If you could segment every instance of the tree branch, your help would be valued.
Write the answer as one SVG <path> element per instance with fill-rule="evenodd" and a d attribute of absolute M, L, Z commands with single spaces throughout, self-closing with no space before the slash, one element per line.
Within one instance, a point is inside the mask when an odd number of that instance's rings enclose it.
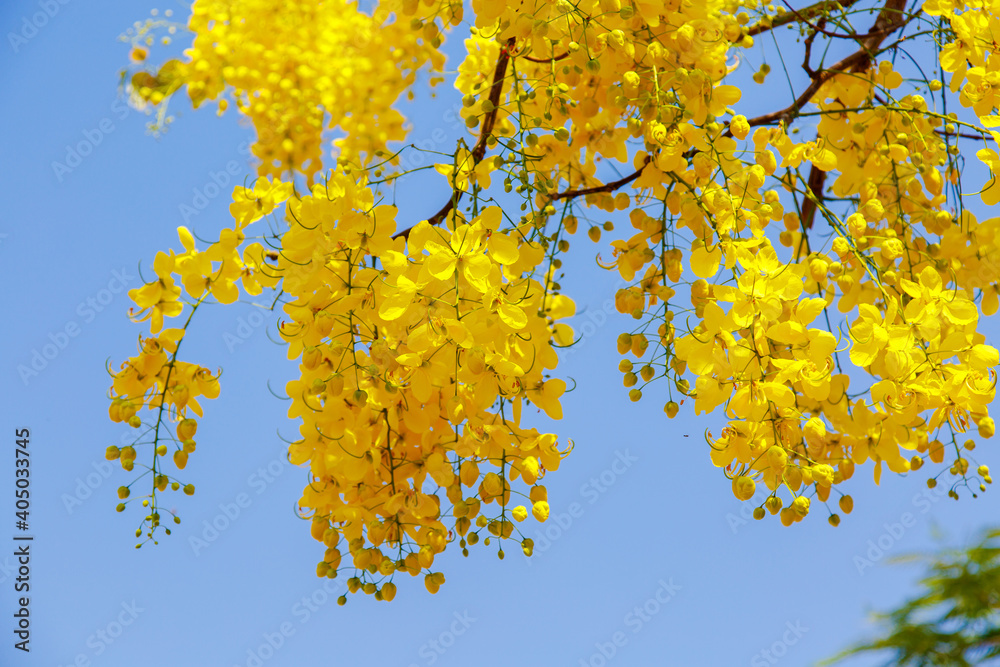
<path fill-rule="evenodd" d="M 791 23 L 800 22 L 809 23 L 809 20 L 817 16 L 825 16 L 831 11 L 839 8 L 846 9 L 857 2 L 857 0 L 844 0 L 840 3 L 836 0 L 822 0 L 800 10 L 794 10 L 774 19 L 767 23 L 761 22 L 751 27 L 746 33 L 751 37 Z"/>
<path fill-rule="evenodd" d="M 549 201 L 556 201 L 562 199 L 567 199 L 594 194 L 612 192 L 625 185 L 639 178 L 645 168 L 651 161 L 651 156 L 647 155 L 641 167 L 631 174 L 615 181 L 610 182 L 600 186 L 582 189 L 566 191 L 559 193 L 548 195 Z"/>
<path fill-rule="evenodd" d="M 816 165 L 812 165 L 807 182 L 807 186 L 808 190 L 802 202 L 801 211 L 801 222 L 804 230 L 812 228 L 818 202 L 822 202 L 824 199 L 823 191 L 826 179 L 826 172 L 819 169 Z M 813 197 L 808 196 L 811 191 Z"/>
<path fill-rule="evenodd" d="M 869 32 L 858 37 L 861 46 L 857 51 L 827 68 L 810 73 L 812 82 L 789 107 L 747 120 L 750 126 L 768 125 L 783 120 L 791 120 L 812 98 L 821 86 L 837 74 L 847 71 L 863 71 L 869 67 L 874 53 L 888 35 L 904 26 L 909 20 L 903 13 L 906 0 L 886 0 L 886 3 Z M 515 41 L 512 37 L 501 49 L 494 73 L 489 98 L 494 107 L 484 117 L 480 136 L 471 153 L 474 168 L 483 159 L 497 116 L 503 83 Z M 748 34 L 755 35 L 795 21 L 806 22 L 816 16 L 824 16 L 834 8 L 847 8 L 858 0 L 821 0 L 806 8 L 784 15 L 769 25 L 758 24 L 749 30 Z M 652 158 L 647 156 L 642 165 L 633 173 L 620 179 L 597 186 L 546 195 L 549 202 L 602 193 L 610 193 L 639 178 Z M 455 189 L 447 202 L 427 222 L 432 225 L 440 224 L 457 205 L 464 191 Z M 810 190 L 822 199 L 821 174 L 810 174 Z M 411 227 L 394 234 L 393 238 L 408 238 Z M 815 209 L 815 202 L 805 201 L 806 208 Z M 533 62 L 546 62 L 553 59 L 542 60 L 521 56 Z M 807 218 L 810 223 L 815 211 L 811 209 Z M 819 185 L 819 193 L 813 186 Z"/>
<path fill-rule="evenodd" d="M 779 121 L 792 119 L 800 109 L 808 103 L 823 84 L 837 74 L 847 71 L 859 72 L 868 68 L 875 52 L 889 34 L 905 25 L 910 20 L 902 13 L 905 6 L 905 0 L 886 0 L 886 3 L 869 32 L 865 35 L 860 36 L 860 46 L 858 50 L 829 67 L 813 73 L 811 83 L 793 103 L 784 109 L 748 119 L 749 126 L 769 125 Z"/>
<path fill-rule="evenodd" d="M 500 99 L 507 68 L 510 58 L 510 51 L 515 47 L 515 39 L 511 37 L 501 49 L 494 72 L 488 99 L 493 105 L 491 110 L 485 114 L 479 138 L 471 152 L 473 168 L 483 159 L 487 148 L 487 142 L 492 133 L 500 106 Z M 436 225 L 441 223 L 459 202 L 464 191 L 456 188 L 447 202 L 434 215 L 427 219 L 428 224 Z M 412 226 L 396 233 L 393 238 L 401 238 L 408 239 Z"/>
<path fill-rule="evenodd" d="M 538 58 L 525 55 L 526 56 L 520 56 L 522 59 L 537 63 L 546 63 L 559 61 L 566 58 L 570 55 L 568 51 L 558 56 L 554 56 L 547 58 Z"/>

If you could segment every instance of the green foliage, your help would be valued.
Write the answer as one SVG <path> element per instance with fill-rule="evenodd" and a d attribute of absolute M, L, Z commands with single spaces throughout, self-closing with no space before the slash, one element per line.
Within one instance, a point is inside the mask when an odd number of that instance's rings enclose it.
<path fill-rule="evenodd" d="M 903 667 L 965 667 L 1000 664 L 1000 527 L 986 531 L 979 545 L 963 550 L 948 550 L 937 554 L 914 557 L 929 564 L 927 573 L 921 582 L 922 593 L 890 613 L 876 615 L 884 630 L 882 638 L 860 643 L 823 664 L 834 664 L 857 654 L 890 651 L 894 657 L 885 664 Z"/>

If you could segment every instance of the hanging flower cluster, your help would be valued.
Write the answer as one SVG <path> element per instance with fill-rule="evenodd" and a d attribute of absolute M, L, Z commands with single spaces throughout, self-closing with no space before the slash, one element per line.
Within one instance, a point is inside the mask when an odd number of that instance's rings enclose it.
<path fill-rule="evenodd" d="M 348 553 L 358 574 L 347 582 L 352 592 L 361 587 L 391 600 L 393 572 L 425 573 L 427 589 L 436 591 L 444 575 L 429 571 L 436 557 L 456 535 L 462 549 L 477 543 L 483 528 L 499 542 L 514 536 L 529 511 L 542 522 L 549 515 L 545 487 L 536 484 L 546 472 L 558 469 L 562 455 L 555 436 L 521 426 L 522 406 L 527 400 L 558 420 L 565 381 L 547 377 L 558 361 L 552 345 L 572 342 L 572 330 L 556 321 L 573 314 L 573 302 L 531 277 L 545 253 L 516 229 L 502 229 L 501 209 L 492 206 L 470 220 L 452 215 L 444 226 L 416 225 L 405 239 L 396 237 L 395 207 L 374 204 L 372 191 L 351 178 L 336 173 L 328 183 L 314 186 L 312 195 L 289 203 L 290 229 L 283 235 L 279 271 L 289 300 L 280 333 L 289 344 L 289 357 L 299 359 L 301 377 L 289 383 L 290 417 L 301 419 L 300 440 L 289 447 L 290 462 L 310 465 L 312 479 L 299 504 L 313 510 L 312 534 L 328 547 L 317 572 L 334 576 Z M 531 540 L 518 538 L 523 551 L 531 553 Z"/>
<path fill-rule="evenodd" d="M 559 420 L 566 383 L 552 376 L 559 348 L 573 344 L 573 302 L 561 293 L 562 259 L 581 227 L 594 244 L 613 234 L 597 263 L 623 280 L 613 299 L 629 328 L 617 340 L 623 384 L 633 402 L 657 395 L 670 419 L 688 402 L 708 421 L 707 452 L 737 498 L 789 525 L 802 520 L 861 466 L 903 474 L 949 459 L 950 494 L 983 492 L 992 477 L 969 453 L 996 430 L 990 412 L 1000 355 L 981 332 L 982 319 L 1000 307 L 1000 219 L 976 215 L 962 189 L 962 141 L 986 141 L 976 156 L 992 173 L 980 196 L 988 207 L 1000 201 L 1000 119 L 991 87 L 1000 69 L 990 3 L 929 0 L 919 9 L 898 1 L 817 4 L 792 12 L 753 0 L 497 0 L 474 0 L 468 13 L 454 0 L 395 0 L 378 3 L 370 16 L 349 3 L 198 0 L 190 21 L 195 43 L 184 59 L 132 76 L 133 91 L 155 107 L 184 85 L 194 103 L 230 97 L 256 127 L 260 181 L 234 192 L 233 227 L 202 253 L 182 229 L 183 254 L 158 254 L 155 281 L 132 292 L 152 335 L 114 377 L 112 417 L 142 427 L 141 408 L 155 410 L 153 492 L 175 482 L 162 469 L 161 421 L 177 421 L 175 463 L 187 462 L 198 397 L 218 395 L 215 375 L 175 359 L 186 326 L 162 331 L 163 318 L 190 316 L 206 299 L 220 304 L 275 288 L 285 311 L 279 332 L 301 374 L 286 387 L 300 436 L 288 449 L 291 462 L 309 467 L 310 482 L 298 502 L 326 550 L 316 573 L 328 577 L 353 568 L 348 587 L 392 600 L 396 572 L 421 575 L 432 593 L 444 582 L 434 558 L 455 541 L 465 553 L 470 545 L 516 539 L 529 556 L 533 546 L 516 528 L 530 514 L 544 522 L 549 510 L 542 478 L 566 455 L 556 436 L 521 424 L 525 402 Z M 394 188 L 416 170 L 397 103 L 426 69 L 437 83 L 444 35 L 466 29 L 465 56 L 453 75 L 461 101 L 454 151 L 433 138 L 434 170 L 445 179 L 437 213 L 398 225 Z M 745 112 L 770 96 L 767 56 L 754 37 L 782 30 L 799 35 L 805 84 L 784 105 L 757 116 Z M 927 78 L 894 55 L 924 35 L 951 84 Z M 248 246 L 243 229 L 284 205 L 285 227 Z M 752 80 L 768 93 L 748 97 L 733 71 L 760 60 Z M 334 129 L 338 160 L 322 179 L 324 130 Z M 624 167 L 613 181 L 597 176 L 607 161 Z M 839 511 L 849 514 L 854 501 L 837 489 Z M 130 469 L 136 452 L 108 451 Z M 632 227 L 615 236 L 615 217 Z"/>
<path fill-rule="evenodd" d="M 327 547 L 317 572 L 331 577 L 349 566 L 356 570 L 348 585 L 391 600 L 393 572 L 424 573 L 427 588 L 436 591 L 444 575 L 430 571 L 435 557 L 457 536 L 464 552 L 485 533 L 484 545 L 516 537 L 522 550 L 530 556 L 533 542 L 520 536 L 515 525 L 530 514 L 544 522 L 549 512 L 545 487 L 537 482 L 565 456 L 555 437 L 521 425 L 521 414 L 526 401 L 559 420 L 565 381 L 548 376 L 558 363 L 554 347 L 572 342 L 572 329 L 557 321 L 574 314 L 570 299 L 552 292 L 549 276 L 533 277 L 546 252 L 517 228 L 504 227 L 499 207 L 486 208 L 470 221 L 454 214 L 444 226 L 418 225 L 396 239 L 395 207 L 374 204 L 372 189 L 342 174 L 334 174 L 309 195 L 287 202 L 288 230 L 282 234 L 280 251 L 263 253 L 259 244 L 248 245 L 241 256 L 234 246 L 243 240 L 243 228 L 281 204 L 292 192 L 287 184 L 259 182 L 255 191 L 237 187 L 231 211 L 238 224 L 207 251 L 199 254 L 182 228 L 186 253 L 157 256 L 157 280 L 130 295 L 139 305 L 154 309 L 152 331 L 158 332 L 163 318 L 181 315 L 180 287 L 172 287 L 175 273 L 196 308 L 210 293 L 220 304 L 236 300 L 237 280 L 248 295 L 259 294 L 262 286 L 282 289 L 286 297 L 280 335 L 288 342 L 289 358 L 298 360 L 302 376 L 288 384 L 289 417 L 300 420 L 300 439 L 288 448 L 292 464 L 309 464 L 312 478 L 299 503 L 312 514 L 312 534 Z M 115 377 L 113 411 L 135 410 L 165 406 L 178 422 L 175 461 L 180 469 L 193 449 L 194 419 L 184 417 L 188 406 L 201 416 L 195 395 L 218 396 L 216 377 L 208 389 L 198 383 L 205 371 L 166 357 L 156 339 L 147 339 L 142 355 L 127 362 Z M 170 329 L 159 336 L 173 353 L 184 329 Z M 130 470 L 136 454 L 121 452 L 122 464 Z M 154 458 L 153 473 L 167 480 Z"/>

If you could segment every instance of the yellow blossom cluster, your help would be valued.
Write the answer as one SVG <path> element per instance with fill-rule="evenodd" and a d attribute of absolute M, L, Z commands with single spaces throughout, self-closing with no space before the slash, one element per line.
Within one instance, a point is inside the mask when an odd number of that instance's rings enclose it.
<path fill-rule="evenodd" d="M 104 455 L 109 460 L 119 460 L 124 471 L 132 471 L 142 450 L 147 447 L 152 450 L 149 464 L 141 463 L 145 470 L 132 484 L 118 488 L 119 512 L 124 511 L 131 496 L 131 486 L 147 475 L 151 476 L 150 492 L 141 498 L 141 505 L 149 510 L 136 532 L 136 537 L 141 537 L 144 531 L 150 540 L 161 523 L 161 503 L 157 503 L 157 493 L 166 491 L 168 486 L 175 491 L 181 488 L 181 482 L 167 472 L 164 460 L 173 445 L 172 459 L 175 469 L 183 470 L 196 447 L 197 420 L 189 415 L 204 416 L 199 397 L 216 398 L 220 391 L 218 377 L 207 368 L 177 359 L 177 352 L 186 331 L 172 328 L 160 331 L 160 335 L 140 339 L 139 353 L 122 364 L 117 373 L 109 369 L 113 377 L 109 415 L 112 421 L 126 423 L 141 433 L 133 443 L 125 447 L 109 446 Z M 143 422 L 142 409 L 151 411 L 150 423 Z M 187 484 L 182 488 L 187 495 L 194 494 L 194 485 Z M 180 523 L 180 519 L 174 513 L 174 523 Z"/>
<path fill-rule="evenodd" d="M 995 313 L 998 272 L 993 219 L 981 225 L 968 210 L 957 218 L 947 210 L 946 184 L 959 178 L 947 140 L 955 135 L 954 117 L 933 110 L 919 93 L 893 97 L 904 80 L 890 62 L 866 63 L 867 51 L 841 62 L 853 71 L 815 76 L 812 95 L 802 98 L 821 109 L 815 141 L 795 142 L 785 124 L 800 107 L 753 119 L 734 114 L 728 128 L 710 127 L 709 144 L 664 170 L 662 151 L 653 157 L 637 152 L 635 186 L 663 204 L 659 221 L 637 208 L 630 216 L 639 233 L 627 241 L 614 241 L 615 267 L 628 282 L 644 276 L 615 297 L 618 310 L 642 321 L 640 332 L 659 324 L 653 346 L 644 332 L 622 334 L 618 351 L 645 360 L 638 376 L 630 359 L 622 361 L 623 382 L 635 401 L 653 378 L 672 375 L 678 393 L 695 398 L 695 413 L 723 410 L 729 421 L 719 437 L 709 436 L 713 462 L 727 471 L 738 499 L 750 501 L 761 481 L 770 493 L 754 515 L 778 514 L 786 526 L 807 515 L 812 497 L 826 502 L 832 486 L 850 478 L 856 465 L 872 461 L 877 484 L 884 464 L 896 474 L 919 468 L 926 457 L 940 464 L 948 441 L 956 459 L 950 471 L 968 484 L 957 435 L 976 425 L 982 438 L 992 437 L 995 426 L 987 407 L 994 399 L 998 353 L 977 330 L 979 315 L 972 290 L 983 290 L 982 313 Z M 661 304 L 674 294 L 669 284 L 682 280 L 684 249 L 664 242 L 667 233 L 685 228 L 692 234 L 686 268 L 698 279 L 690 281 L 690 305 L 700 322 L 681 337 L 675 333 L 674 312 Z M 812 223 L 821 216 L 833 229 L 819 248 Z M 786 211 L 787 196 L 776 190 L 760 191 L 769 181 L 794 197 L 795 211 Z M 843 214 L 825 200 L 831 196 L 856 203 Z M 851 390 L 851 381 L 871 377 L 871 385 Z M 782 220 L 784 231 L 768 234 L 770 221 Z M 844 332 L 830 319 L 849 313 Z M 827 192 L 824 184 L 828 171 L 838 175 Z M 664 410 L 676 416 L 679 405 L 671 399 Z M 780 258 L 771 240 L 791 249 Z M 811 169 L 807 180 L 798 173 L 803 163 Z M 782 502 L 781 491 L 791 493 L 791 503 Z M 843 368 L 848 359 L 860 373 Z M 693 375 L 693 389 L 683 374 Z"/>
<path fill-rule="evenodd" d="M 160 331 L 163 316 L 178 317 L 183 307 L 172 281 L 175 274 L 196 307 L 211 294 L 219 304 L 234 301 L 237 280 L 248 295 L 260 294 L 261 285 L 280 288 L 286 296 L 280 335 L 289 343 L 289 358 L 299 360 L 301 377 L 288 384 L 289 417 L 301 420 L 301 439 L 288 448 L 292 464 L 310 464 L 311 478 L 299 505 L 311 512 L 313 535 L 327 547 L 317 573 L 332 577 L 342 570 L 342 554 L 350 554 L 356 574 L 348 585 L 391 600 L 395 570 L 424 575 L 427 588 L 436 591 L 444 575 L 430 571 L 434 558 L 457 536 L 464 551 L 486 530 L 485 544 L 510 538 L 529 512 L 542 522 L 548 517 L 547 493 L 538 480 L 557 468 L 564 454 L 555 437 L 520 424 L 525 402 L 559 420 L 565 381 L 548 376 L 558 361 L 554 347 L 572 342 L 572 329 L 556 321 L 573 315 L 573 301 L 553 291 L 548 275 L 540 282 L 531 276 L 546 256 L 542 246 L 525 238 L 526 229 L 504 227 L 499 207 L 487 208 L 470 220 L 454 214 L 442 228 L 423 223 L 396 238 L 395 207 L 374 204 L 373 190 L 342 174 L 334 174 L 309 195 L 287 201 L 288 228 L 271 264 L 255 242 L 239 253 L 244 227 L 270 212 L 292 194 L 290 185 L 259 180 L 254 189 L 236 188 L 231 212 L 237 224 L 202 254 L 195 249 L 186 229 L 179 230 L 186 253 L 160 253 L 155 264 L 158 280 L 134 291 L 131 297 L 153 317 L 152 331 Z M 151 360 L 158 341 L 149 338 L 144 352 L 115 376 L 113 414 L 125 400 L 131 413 L 142 407 L 173 406 L 170 414 L 182 419 L 188 406 L 201 416 L 195 395 L 218 396 L 215 377 L 210 391 L 187 379 L 190 367 L 161 355 Z M 178 427 L 179 451 L 193 451 L 193 441 L 180 435 L 193 420 L 184 418 Z M 153 366 L 169 379 L 137 381 Z M 184 330 L 168 329 L 159 336 L 174 345 Z M 533 542 L 522 536 L 519 547 L 530 556 Z"/>
<path fill-rule="evenodd" d="M 299 502 L 326 550 L 316 574 L 330 577 L 353 567 L 348 588 L 392 600 L 395 572 L 421 575 L 431 593 L 445 580 L 434 560 L 455 539 L 463 551 L 477 543 L 517 537 L 526 555 L 533 546 L 515 527 L 530 513 L 543 522 L 549 510 L 542 477 L 565 456 L 555 436 L 521 424 L 525 402 L 559 420 L 566 383 L 552 376 L 558 348 L 573 344 L 573 302 L 560 292 L 562 260 L 582 226 L 593 243 L 612 235 L 600 265 L 621 275 L 614 306 L 633 322 L 617 339 L 623 383 L 633 401 L 660 395 L 670 419 L 690 400 L 697 415 L 721 422 L 705 431 L 710 459 L 728 477 L 733 495 L 788 525 L 799 522 L 862 466 L 903 474 L 949 458 L 953 497 L 960 486 L 980 493 L 991 480 L 988 468 L 970 463 L 971 429 L 989 439 L 999 354 L 979 329 L 1000 305 L 1000 219 L 974 214 L 963 197 L 960 141 L 1000 141 L 993 89 L 999 70 L 992 3 L 929 0 L 919 9 L 899 0 L 815 4 L 793 12 L 754 0 L 472 0 L 470 16 L 453 0 L 390 0 L 366 15 L 350 2 L 197 1 L 190 22 L 195 44 L 185 58 L 132 78 L 139 95 L 156 105 L 184 84 L 195 104 L 229 94 L 257 129 L 261 177 L 252 188 L 236 188 L 230 211 L 236 224 L 201 254 L 182 228 L 183 253 L 157 255 L 154 280 L 132 296 L 155 336 L 167 318 L 267 288 L 280 291 L 285 317 L 278 330 L 301 374 L 286 387 L 301 437 L 288 448 L 291 462 L 309 466 L 310 481 Z M 397 224 L 398 209 L 382 202 L 405 175 L 403 117 L 394 107 L 424 66 L 442 73 L 444 31 L 466 29 L 465 58 L 452 70 L 464 124 L 475 140 L 458 139 L 433 168 L 446 179 L 438 212 L 411 226 Z M 116 377 L 112 415 L 128 422 L 143 405 L 186 419 L 185 406 L 207 390 L 173 357 L 184 325 L 148 340 Z M 767 94 L 747 100 L 734 74 L 742 62 L 764 58 L 752 79 L 767 91 L 768 65 L 754 37 L 781 30 L 799 35 L 805 84 L 781 107 L 752 116 Z M 951 87 L 890 56 L 920 36 L 928 36 Z M 274 250 L 246 242 L 245 227 L 284 205 L 285 227 L 267 238 Z M 976 154 L 993 173 L 980 198 L 989 206 L 1000 201 L 1000 152 L 985 147 Z M 320 182 L 322 132 L 335 126 L 346 134 L 335 141 L 341 158 Z M 627 234 L 589 218 L 595 209 L 632 225 Z M 979 120 L 968 123 L 947 105 L 949 92 Z M 837 489 L 839 511 L 850 514 L 854 500 Z M 606 161 L 623 169 L 604 181 Z M 173 377 L 190 393 L 179 403 Z"/>
<path fill-rule="evenodd" d="M 231 210 L 237 225 L 220 233 L 220 240 L 203 251 L 197 249 L 191 231 L 181 226 L 178 233 L 184 252 L 158 253 L 154 262 L 155 279 L 128 292 L 136 307 L 129 312 L 134 322 L 149 321 L 151 337 L 140 338 L 138 354 L 125 361 L 117 371 L 109 369 L 112 379 L 109 414 L 112 421 L 125 423 L 140 431 L 136 441 L 126 448 L 109 447 L 105 453 L 108 460 L 118 459 L 126 471 L 133 470 L 138 454 L 136 447 L 152 449 L 151 461 L 140 479 L 147 474 L 152 476 L 151 492 L 142 498 L 142 506 L 151 509 L 136 534 L 151 539 L 160 522 L 157 492 L 180 488 L 180 482 L 165 472 L 163 460 L 173 444 L 172 461 L 178 470 L 185 469 L 190 453 L 194 452 L 197 420 L 190 415 L 204 416 L 199 397 L 216 398 L 220 392 L 219 377 L 207 368 L 177 359 L 179 349 L 195 311 L 207 301 L 226 304 L 236 302 L 240 285 L 247 295 L 259 295 L 264 287 L 273 288 L 279 280 L 267 271 L 267 260 L 277 259 L 277 254 L 255 242 L 240 250 L 245 238 L 242 230 L 249 224 L 267 214 L 292 193 L 291 185 L 261 180 L 253 191 L 237 186 Z M 164 318 L 180 318 L 186 313 L 187 317 L 183 327 L 163 329 Z M 119 497 L 124 500 L 132 496 L 128 485 L 119 488 Z M 184 484 L 185 493 L 192 495 L 195 487 Z M 152 413 L 149 419 L 143 420 L 144 409 Z M 125 502 L 118 505 L 118 512 L 125 509 Z"/>
<path fill-rule="evenodd" d="M 521 426 L 521 412 L 526 401 L 558 420 L 565 381 L 547 377 L 558 361 L 553 346 L 572 341 L 571 329 L 555 321 L 573 315 L 573 303 L 530 276 L 544 257 L 543 249 L 503 223 L 500 208 L 487 208 L 470 220 L 452 215 L 444 226 L 416 225 L 405 239 L 396 235 L 395 207 L 374 204 L 372 190 L 342 174 L 334 174 L 327 183 L 315 185 L 311 195 L 288 203 L 289 230 L 283 234 L 278 268 L 288 301 L 280 334 L 289 344 L 288 357 L 299 360 L 301 377 L 288 383 L 289 417 L 301 420 L 300 439 L 289 447 L 290 462 L 310 465 L 311 478 L 299 505 L 312 510 L 312 534 L 328 547 L 317 573 L 333 577 L 345 566 L 356 569 L 347 586 L 391 599 L 393 573 L 424 574 L 426 587 L 434 593 L 444 576 L 430 570 L 437 555 L 456 538 L 464 552 L 486 528 L 485 544 L 513 537 L 529 510 L 541 522 L 548 516 L 546 490 L 537 483 L 549 471 L 558 469 L 562 455 L 555 436 Z M 531 555 L 531 539 L 519 538 L 522 550 Z"/>
<path fill-rule="evenodd" d="M 1000 126 L 1000 116 L 996 116 L 1000 91 L 1000 46 L 997 41 L 996 17 L 1000 7 L 996 2 L 977 0 L 970 2 L 955 2 L 951 0 L 925 0 L 923 11 L 947 21 L 950 32 L 949 39 L 943 40 L 939 58 L 942 71 L 951 73 L 950 90 L 959 93 L 959 102 L 964 107 L 971 108 L 994 141 L 1000 141 L 1000 133 L 993 129 Z M 991 171 L 990 180 L 983 186 L 982 197 L 985 204 L 992 206 L 1000 202 L 1000 158 L 996 149 L 987 147 L 977 151 L 977 156 Z M 954 115 L 949 130 L 955 134 L 957 129 Z M 996 302 L 996 295 L 990 298 Z"/>
<path fill-rule="evenodd" d="M 623 2 L 616 0 L 473 2 L 477 22 L 466 42 L 468 57 L 459 67 L 455 87 L 464 95 L 462 115 L 473 132 L 478 131 L 480 118 L 498 108 L 495 138 L 508 152 L 506 185 L 518 178 L 518 192 L 529 191 L 540 210 L 559 187 L 580 188 L 602 185 L 594 174 L 601 159 L 630 160 L 629 141 L 639 137 L 667 171 L 682 165 L 686 151 L 706 146 L 707 134 L 704 126 L 741 98 L 739 88 L 720 83 L 728 72 L 727 53 L 735 45 L 751 45 L 753 40 L 741 31 L 734 16 L 726 12 L 727 2 Z M 502 99 L 488 94 L 499 53 L 510 54 L 512 66 Z M 606 191 L 587 198 L 609 211 L 622 206 Z M 500 161 L 483 162 L 476 175 L 504 167 Z"/>
<path fill-rule="evenodd" d="M 169 60 L 155 71 L 141 70 L 132 75 L 131 84 L 137 95 L 157 106 L 184 86 L 195 108 L 208 100 L 218 100 L 220 115 L 231 102 L 253 122 L 258 134 L 251 150 L 260 161 L 259 176 L 277 176 L 295 171 L 311 177 L 323 170 L 324 131 L 337 129 L 341 135 L 333 142 L 343 160 L 368 161 L 389 142 L 405 139 L 404 118 L 393 105 L 413 84 L 421 67 L 440 70 L 445 59 L 438 49 L 442 40 L 414 31 L 402 18 L 402 1 L 382 3 L 373 15 L 362 12 L 355 1 L 341 0 L 330 2 L 294 2 L 278 5 L 269 0 L 199 0 L 193 4 L 188 26 L 196 37 L 182 60 Z"/>

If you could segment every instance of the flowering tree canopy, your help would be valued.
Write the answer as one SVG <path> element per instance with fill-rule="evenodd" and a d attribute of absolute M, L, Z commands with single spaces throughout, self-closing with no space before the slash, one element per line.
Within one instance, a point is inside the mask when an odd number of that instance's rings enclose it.
<path fill-rule="evenodd" d="M 526 403 L 559 420 L 566 383 L 557 373 L 560 350 L 574 344 L 574 301 L 561 290 L 563 259 L 579 231 L 598 245 L 617 219 L 632 224 L 628 234 L 613 234 L 600 266 L 622 277 L 614 299 L 625 331 L 617 339 L 624 385 L 635 402 L 659 385 L 667 419 L 686 402 L 695 412 L 724 414 L 725 428 L 706 435 L 707 462 L 723 470 L 736 497 L 791 526 L 862 468 L 875 479 L 947 462 L 927 480 L 947 475 L 952 493 L 985 491 L 990 471 L 969 460 L 977 436 L 991 438 L 998 352 L 979 331 L 981 317 L 998 311 L 1000 220 L 972 213 L 999 203 L 1000 5 L 982 0 L 823 0 L 804 7 L 736 0 L 441 0 L 330 1 L 195 0 L 185 27 L 194 38 L 182 57 L 151 67 L 149 47 L 161 31 L 184 32 L 158 16 L 128 31 L 133 69 L 124 76 L 133 103 L 155 113 L 157 131 L 171 121 L 165 109 L 175 95 L 247 117 L 256 131 L 257 174 L 233 192 L 230 224 L 200 246 L 184 226 L 178 230 L 180 247 L 156 254 L 153 281 L 132 291 L 134 320 L 149 324 L 136 354 L 112 369 L 110 417 L 136 429 L 135 445 L 106 451 L 140 479 L 120 488 L 120 511 L 139 500 L 145 509 L 137 535 L 151 541 L 169 525 L 162 502 L 167 489 L 195 492 L 179 478 L 190 459 L 204 400 L 220 395 L 219 373 L 179 355 L 202 307 L 250 299 L 272 310 L 298 376 L 285 387 L 299 435 L 287 455 L 311 475 L 298 504 L 323 548 L 316 574 L 350 576 L 348 587 L 391 601 L 398 573 L 421 576 L 432 594 L 445 581 L 434 560 L 450 545 L 496 544 L 500 558 L 512 538 L 529 557 L 534 546 L 517 525 L 550 514 L 544 477 L 557 472 L 570 444 L 521 421 Z M 441 189 L 398 209 L 392 188 L 415 172 L 402 101 L 444 81 L 458 89 L 466 134 L 433 155 Z M 464 60 L 447 65 L 443 42 L 464 38 Z M 962 173 L 975 164 L 987 180 L 968 183 Z M 851 512 L 852 498 L 836 490 L 841 513 Z"/>

